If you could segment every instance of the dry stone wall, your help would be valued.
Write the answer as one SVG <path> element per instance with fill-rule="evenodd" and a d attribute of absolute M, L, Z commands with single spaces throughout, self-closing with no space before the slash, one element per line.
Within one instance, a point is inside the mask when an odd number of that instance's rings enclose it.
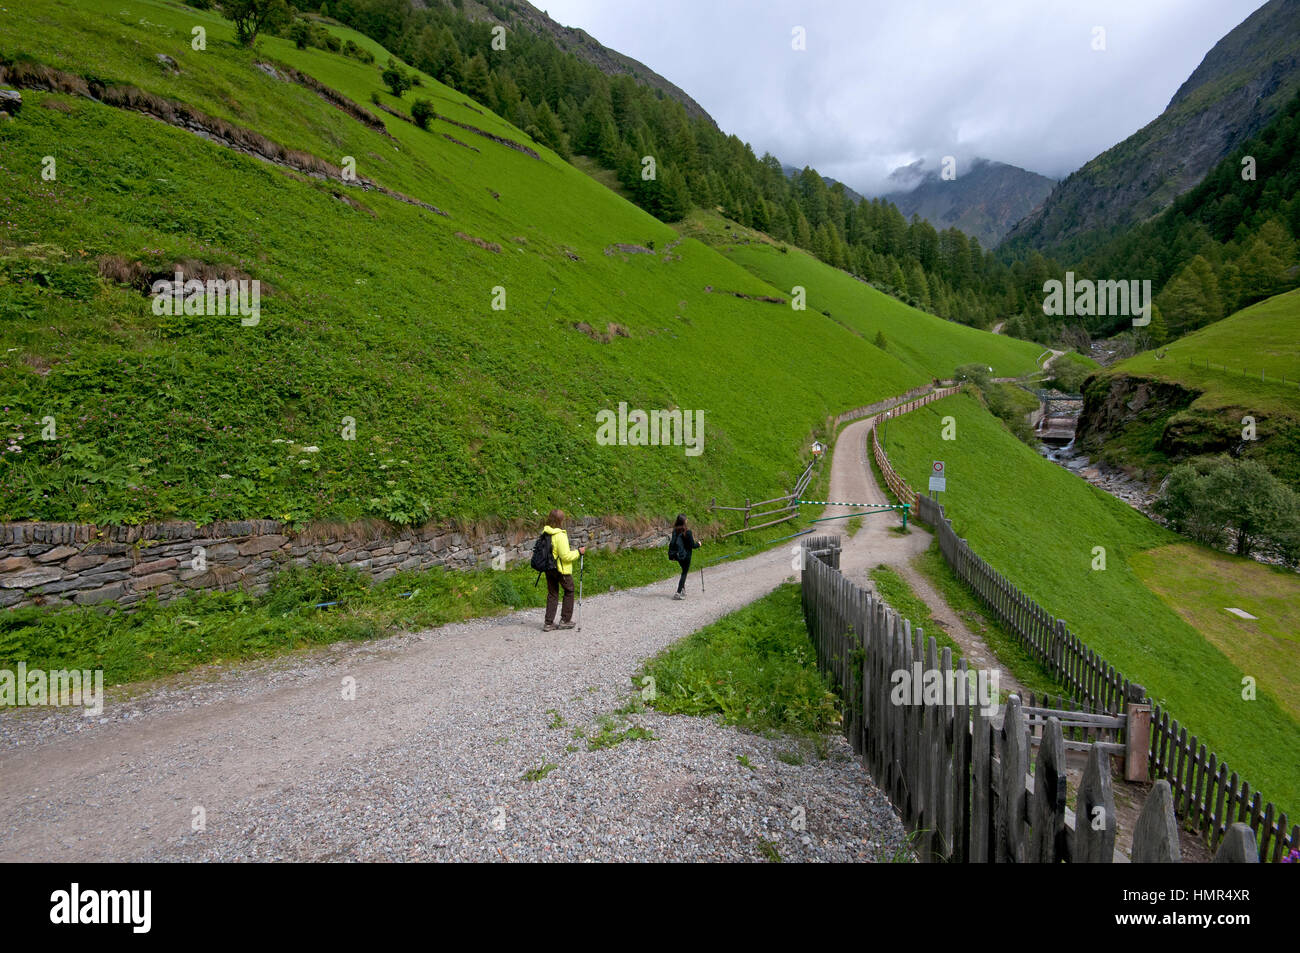
<path fill-rule="evenodd" d="M 116 604 L 129 607 L 153 594 L 165 602 L 191 591 L 242 588 L 255 592 L 265 591 L 274 574 L 289 566 L 338 565 L 362 570 L 379 583 L 404 570 L 425 570 L 437 567 L 463 569 L 528 560 L 536 532 L 522 530 L 470 535 L 446 526 L 428 526 L 416 529 L 335 527 L 310 527 L 298 533 L 276 520 L 220 522 L 201 527 L 181 522 L 132 526 L 98 527 L 84 524 L 38 523 L 0 524 L 0 607 Z M 654 546 L 667 536 L 659 529 L 639 533 L 616 530 L 597 517 L 572 522 L 568 530 L 572 544 L 610 550 Z"/>

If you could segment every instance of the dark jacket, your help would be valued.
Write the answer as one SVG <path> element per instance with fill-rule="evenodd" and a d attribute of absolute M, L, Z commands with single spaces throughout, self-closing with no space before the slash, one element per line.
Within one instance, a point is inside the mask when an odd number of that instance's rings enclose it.
<path fill-rule="evenodd" d="M 699 548 L 701 544 L 694 539 L 692 531 L 688 529 L 682 534 L 674 528 L 672 540 L 670 540 L 670 551 L 672 551 L 674 545 L 678 545 L 678 538 L 681 537 L 680 546 L 685 552 L 685 559 L 677 561 L 689 561 L 692 553 L 694 549 Z"/>

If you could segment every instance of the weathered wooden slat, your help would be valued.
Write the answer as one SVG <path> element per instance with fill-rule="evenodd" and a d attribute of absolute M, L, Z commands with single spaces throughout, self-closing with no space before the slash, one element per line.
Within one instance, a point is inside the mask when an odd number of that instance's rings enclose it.
<path fill-rule="evenodd" d="M 1040 863 L 1052 863 L 1065 858 L 1065 823 L 1066 789 L 1065 758 L 1061 726 L 1056 717 L 1050 717 L 1046 724 L 1035 767 L 1034 778 L 1034 791 L 1030 819 L 1033 838 L 1027 859 Z"/>
<path fill-rule="evenodd" d="M 1027 768 L 1027 740 L 1025 726 L 1019 710 L 1020 699 L 1014 694 L 1009 697 L 1005 708 L 1002 727 L 999 733 L 1001 741 L 1001 776 L 999 788 L 1000 800 L 997 813 L 1000 831 L 999 851 L 1004 861 L 1016 863 L 1025 862 L 1027 851 L 1025 831 L 1025 812 L 1026 798 L 1025 779 Z"/>
<path fill-rule="evenodd" d="M 973 710 L 973 729 L 971 751 L 972 774 L 971 809 L 969 858 L 972 863 L 987 863 L 993 859 L 990 849 L 992 826 L 990 822 L 992 811 L 991 779 L 992 773 L 992 720 L 980 707 Z"/>
<path fill-rule="evenodd" d="M 1133 834 L 1132 859 L 1134 863 L 1178 863 L 1181 859 L 1177 823 L 1173 808 L 1173 795 L 1168 781 L 1162 779 L 1155 782 L 1138 817 Z"/>
<path fill-rule="evenodd" d="M 953 699 L 945 697 L 943 704 L 940 708 L 937 726 L 935 778 L 934 777 L 937 828 L 939 835 L 939 854 L 942 859 L 949 859 L 953 852 L 952 795 Z M 944 647 L 941 652 L 939 667 L 945 686 L 952 683 L 949 678 L 952 671 L 952 654 L 950 648 Z M 963 694 L 966 686 L 960 686 Z"/>
<path fill-rule="evenodd" d="M 1229 829 L 1213 859 L 1213 863 L 1259 863 L 1259 858 L 1254 833 L 1248 824 L 1234 822 Z"/>
<path fill-rule="evenodd" d="M 1259 832 L 1258 841 L 1258 855 L 1267 858 L 1274 834 L 1274 805 L 1270 802 L 1266 806 L 1260 826 L 1253 828 Z M 1257 800 L 1260 795 L 1256 794 Z"/>
<path fill-rule="evenodd" d="M 1076 802 L 1073 863 L 1112 863 L 1116 833 L 1116 818 L 1109 766 L 1104 755 L 1098 749 L 1090 753 L 1080 785 Z"/>
<path fill-rule="evenodd" d="M 953 850 L 951 859 L 959 864 L 969 860 L 970 838 L 970 752 L 971 748 L 970 699 L 964 694 L 961 701 L 954 706 L 952 748 L 952 785 L 951 789 Z M 965 683 L 969 672 L 966 658 L 961 658 L 957 664 L 958 677 Z"/>

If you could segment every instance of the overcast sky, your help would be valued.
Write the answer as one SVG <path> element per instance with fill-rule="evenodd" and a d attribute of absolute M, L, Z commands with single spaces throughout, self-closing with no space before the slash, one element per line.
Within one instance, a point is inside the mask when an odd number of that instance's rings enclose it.
<path fill-rule="evenodd" d="M 745 0 L 532 0 L 561 24 L 582 28 L 604 44 L 640 60 L 687 92 L 728 132 L 796 167 L 808 165 L 869 195 L 886 190 L 889 171 L 921 158 L 933 169 L 945 154 L 965 160 L 980 155 L 1060 178 L 1154 119 L 1214 44 L 1265 0 Z M 792 30 L 805 30 L 806 51 L 792 50 Z M 1105 51 L 1094 51 L 1094 28 L 1104 27 Z"/>

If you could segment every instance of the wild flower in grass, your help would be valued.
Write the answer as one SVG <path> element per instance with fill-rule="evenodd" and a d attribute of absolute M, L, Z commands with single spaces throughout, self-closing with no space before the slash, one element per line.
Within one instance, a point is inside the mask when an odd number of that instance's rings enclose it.
<path fill-rule="evenodd" d="M 1300 849 L 1294 849 L 1281 859 L 1281 863 L 1300 863 Z"/>

